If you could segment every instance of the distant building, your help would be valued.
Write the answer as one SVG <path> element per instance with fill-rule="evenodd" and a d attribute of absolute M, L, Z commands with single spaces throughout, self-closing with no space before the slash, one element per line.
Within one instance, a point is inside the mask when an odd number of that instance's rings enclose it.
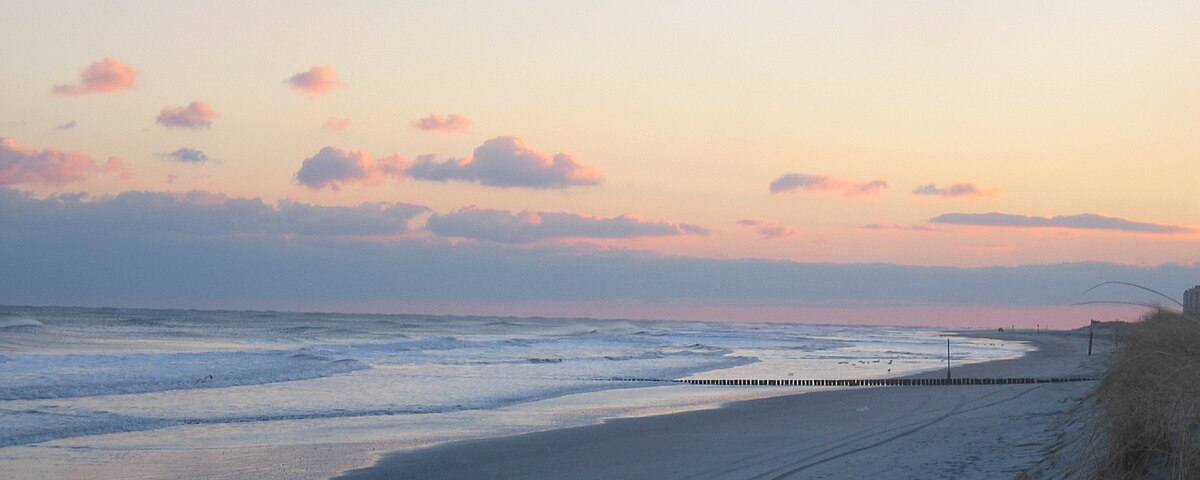
<path fill-rule="evenodd" d="M 1184 313 L 1189 314 L 1200 315 L 1200 285 L 1198 285 L 1189 289 L 1184 292 Z"/>

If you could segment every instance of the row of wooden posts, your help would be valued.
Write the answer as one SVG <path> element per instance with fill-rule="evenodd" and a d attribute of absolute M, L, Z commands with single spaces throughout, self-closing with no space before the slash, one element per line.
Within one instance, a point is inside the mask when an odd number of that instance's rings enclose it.
<path fill-rule="evenodd" d="M 664 379 L 642 378 L 617 378 L 603 379 L 611 381 L 682 383 L 697 385 L 740 386 L 925 386 L 948 385 L 999 385 L 1056 383 L 1090 381 L 1099 380 L 1093 377 L 1017 377 L 1015 378 L 897 378 L 873 379 Z"/>

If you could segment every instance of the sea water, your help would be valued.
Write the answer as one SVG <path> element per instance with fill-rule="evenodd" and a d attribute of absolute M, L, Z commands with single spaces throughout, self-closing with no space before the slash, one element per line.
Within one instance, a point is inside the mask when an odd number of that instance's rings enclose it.
<path fill-rule="evenodd" d="M 686 378 L 884 378 L 945 367 L 946 330 L 928 328 L 731 322 L 624 321 L 579 319 L 24 307 L 0 307 L 0 468 L 7 478 L 52 478 L 87 473 L 93 478 L 323 478 L 370 461 L 370 452 L 593 423 L 602 419 L 715 407 L 729 401 L 806 391 L 795 387 L 703 387 L 669 382 Z M 1026 345 L 955 337 L 952 362 L 968 363 L 1019 356 Z M 661 380 L 629 382 L 627 378 Z"/>

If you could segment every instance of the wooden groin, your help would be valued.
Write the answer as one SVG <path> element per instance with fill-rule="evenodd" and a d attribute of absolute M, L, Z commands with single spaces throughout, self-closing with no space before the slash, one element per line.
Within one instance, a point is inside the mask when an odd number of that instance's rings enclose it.
<path fill-rule="evenodd" d="M 665 379 L 643 378 L 617 378 L 595 379 L 606 381 L 680 383 L 695 385 L 730 386 L 784 386 L 807 387 L 846 387 L 869 386 L 937 386 L 960 385 L 1004 385 L 1057 383 L 1097 381 L 1095 377 L 1006 377 L 1002 378 L 900 378 L 870 379 Z"/>

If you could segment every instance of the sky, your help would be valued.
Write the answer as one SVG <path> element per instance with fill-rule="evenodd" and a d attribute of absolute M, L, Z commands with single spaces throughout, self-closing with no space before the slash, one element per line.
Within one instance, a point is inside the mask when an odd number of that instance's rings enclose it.
<path fill-rule="evenodd" d="M 1077 326 L 1091 319 L 1137 316 L 1138 307 L 1071 304 L 1090 301 L 1170 302 L 1140 290 L 1115 285 L 1082 293 L 1104 281 L 1135 281 L 1175 297 L 1200 281 L 1200 208 L 1194 184 L 1200 137 L 1200 8 L 1196 2 L 653 2 L 482 1 L 478 2 L 59 2 L 8 0 L 0 5 L 0 205 L 0 304 L 70 305 L 898 324 Z"/>

